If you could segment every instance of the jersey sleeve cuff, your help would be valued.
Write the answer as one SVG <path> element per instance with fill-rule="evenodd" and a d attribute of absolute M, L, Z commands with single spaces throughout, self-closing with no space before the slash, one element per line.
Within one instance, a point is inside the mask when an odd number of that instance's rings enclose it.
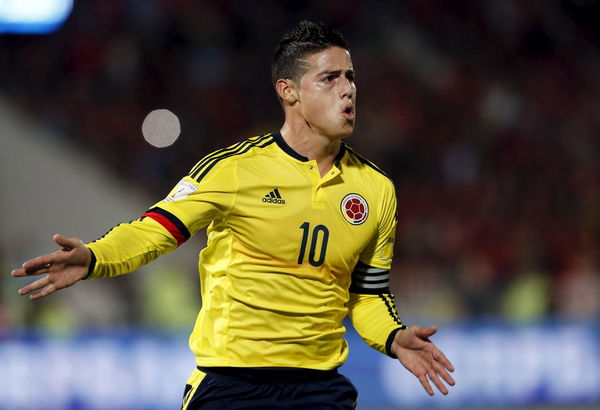
<path fill-rule="evenodd" d="M 385 346 L 385 350 L 387 355 L 392 358 L 397 359 L 396 355 L 392 353 L 391 348 L 394 339 L 398 331 L 406 329 L 406 325 L 402 325 L 402 326 L 395 329 L 390 333 L 387 339 Z"/>
<path fill-rule="evenodd" d="M 97 260 L 97 259 L 94 253 L 91 248 L 88 247 L 88 250 L 89 248 L 91 258 L 89 267 L 88 268 L 88 272 L 86 276 L 82 278 L 83 280 L 88 279 L 93 272 L 95 268 Z"/>

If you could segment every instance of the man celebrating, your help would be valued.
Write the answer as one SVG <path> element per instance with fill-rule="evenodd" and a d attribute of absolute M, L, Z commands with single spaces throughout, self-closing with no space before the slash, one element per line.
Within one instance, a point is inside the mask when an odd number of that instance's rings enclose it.
<path fill-rule="evenodd" d="M 86 245 L 78 239 L 53 236 L 61 250 L 27 261 L 13 276 L 48 274 L 19 291 L 36 300 L 83 279 L 110 277 L 130 272 L 183 244 L 194 233 L 207 225 L 208 246 L 201 251 L 199 266 L 203 304 L 189 342 L 198 364 L 187 382 L 182 407 L 186 409 L 354 409 L 358 394 L 350 381 L 336 371 L 348 355 L 343 319 L 348 315 L 362 338 L 372 347 L 398 360 L 419 379 L 428 394 L 433 395 L 432 383 L 445 395 L 448 391 L 442 380 L 453 386 L 452 365 L 429 339 L 437 329 L 402 325 L 388 286 L 396 223 L 396 202 L 393 184 L 381 170 L 341 142 L 353 132 L 356 115 L 355 74 L 347 44 L 340 33 L 324 25 L 304 21 L 284 36 L 275 52 L 272 64 L 273 83 L 286 115 L 281 131 L 249 139 L 208 155 L 198 162 L 167 196 L 134 221 L 118 225 L 100 239 Z"/>

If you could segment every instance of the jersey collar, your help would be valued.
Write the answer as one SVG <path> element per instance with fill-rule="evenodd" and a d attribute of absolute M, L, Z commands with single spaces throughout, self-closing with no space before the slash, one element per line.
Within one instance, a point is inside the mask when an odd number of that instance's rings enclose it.
<path fill-rule="evenodd" d="M 285 141 L 282 136 L 280 132 L 275 132 L 270 134 L 272 135 L 274 140 L 281 149 L 286 153 L 292 157 L 300 161 L 304 162 L 308 162 L 309 160 L 308 158 L 298 153 L 289 146 Z M 340 145 L 340 149 L 338 153 L 334 159 L 334 163 L 339 167 L 340 161 L 343 157 L 346 150 L 346 145 L 343 141 Z"/>

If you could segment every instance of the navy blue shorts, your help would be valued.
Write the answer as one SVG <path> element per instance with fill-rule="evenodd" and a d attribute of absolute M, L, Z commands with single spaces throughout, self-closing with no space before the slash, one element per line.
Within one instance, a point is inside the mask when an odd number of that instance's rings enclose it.
<path fill-rule="evenodd" d="M 182 410 L 251 410 L 299 410 L 303 409 L 336 410 L 355 410 L 358 393 L 350 380 L 335 370 L 325 371 L 302 369 L 260 369 L 199 367 L 191 374 L 185 389 L 182 405 Z"/>

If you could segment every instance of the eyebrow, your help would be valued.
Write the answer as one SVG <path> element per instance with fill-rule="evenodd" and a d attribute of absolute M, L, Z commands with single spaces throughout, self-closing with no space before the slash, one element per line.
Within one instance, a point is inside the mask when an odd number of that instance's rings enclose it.
<path fill-rule="evenodd" d="M 318 76 L 327 75 L 339 75 L 341 74 L 343 70 L 326 70 L 317 74 Z M 350 74 L 351 75 L 355 75 L 355 71 L 352 69 L 350 69 L 345 71 L 346 75 Z"/>

